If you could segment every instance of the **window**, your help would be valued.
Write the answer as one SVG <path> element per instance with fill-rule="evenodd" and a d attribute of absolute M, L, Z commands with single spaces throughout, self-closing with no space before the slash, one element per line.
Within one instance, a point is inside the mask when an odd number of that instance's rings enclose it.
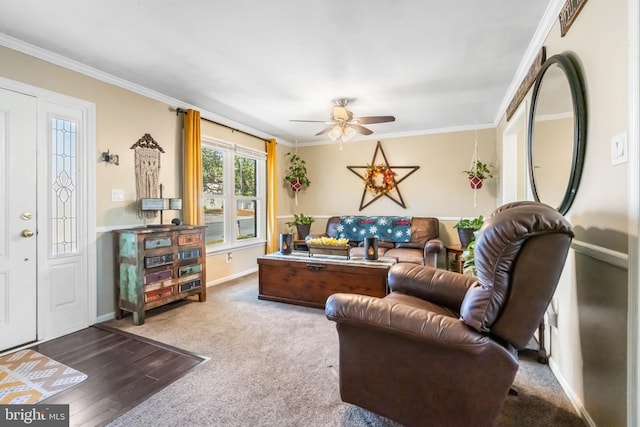
<path fill-rule="evenodd" d="M 244 246 L 264 241 L 264 232 L 265 204 L 264 200 L 265 186 L 265 153 L 205 137 L 202 142 L 203 193 L 204 221 L 206 228 L 206 244 L 216 249 Z"/>
<path fill-rule="evenodd" d="M 54 117 L 50 119 L 51 165 L 50 189 L 51 211 L 51 256 L 60 256 L 78 253 L 77 190 L 77 178 L 76 174 L 77 168 L 77 122 Z"/>

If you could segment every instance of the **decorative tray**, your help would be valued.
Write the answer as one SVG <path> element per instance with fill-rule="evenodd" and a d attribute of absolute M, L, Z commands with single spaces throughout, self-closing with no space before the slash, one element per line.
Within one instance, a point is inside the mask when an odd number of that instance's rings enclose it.
<path fill-rule="evenodd" d="M 320 244 L 308 243 L 309 252 L 309 256 L 320 255 L 324 255 L 343 256 L 349 259 L 350 245 L 334 245 Z"/>

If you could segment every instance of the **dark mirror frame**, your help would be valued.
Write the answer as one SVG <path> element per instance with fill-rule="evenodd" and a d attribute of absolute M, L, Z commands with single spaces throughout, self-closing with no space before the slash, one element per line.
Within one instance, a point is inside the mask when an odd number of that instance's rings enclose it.
<path fill-rule="evenodd" d="M 543 64 L 535 81 L 529 115 L 528 130 L 528 151 L 529 177 L 533 195 L 536 201 L 544 203 L 539 197 L 536 186 L 533 168 L 533 154 L 534 136 L 533 132 L 537 101 L 541 85 L 546 71 L 551 65 L 556 64 L 563 70 L 569 84 L 572 99 L 574 119 L 574 130 L 572 163 L 569 178 L 563 199 L 557 209 L 564 216 L 571 206 L 575 198 L 581 177 L 584 161 L 587 125 L 587 119 L 586 106 L 583 85 L 577 67 L 569 56 L 565 54 L 557 54 L 547 59 Z"/>

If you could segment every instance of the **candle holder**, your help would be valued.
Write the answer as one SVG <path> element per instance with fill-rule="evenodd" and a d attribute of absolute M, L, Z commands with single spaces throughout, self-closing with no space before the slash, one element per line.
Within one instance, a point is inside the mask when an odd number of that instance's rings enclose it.
<path fill-rule="evenodd" d="M 292 247 L 293 235 L 289 233 L 281 233 L 280 236 L 280 253 L 286 255 L 291 254 L 292 250 Z"/>
<path fill-rule="evenodd" d="M 377 237 L 366 237 L 364 243 L 364 248 L 365 252 L 364 257 L 367 260 L 378 260 L 378 241 Z"/>

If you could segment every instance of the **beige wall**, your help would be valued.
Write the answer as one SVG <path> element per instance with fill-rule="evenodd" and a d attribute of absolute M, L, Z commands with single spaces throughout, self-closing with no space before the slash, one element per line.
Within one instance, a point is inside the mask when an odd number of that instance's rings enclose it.
<path fill-rule="evenodd" d="M 565 37 L 560 37 L 559 24 L 555 24 L 545 42 L 548 57 L 560 53 L 571 53 L 579 62 L 585 85 L 588 125 L 584 171 L 574 204 L 566 216 L 575 227 L 577 244 L 583 242 L 591 245 L 595 253 L 605 253 L 609 250 L 627 254 L 627 165 L 610 166 L 610 138 L 627 130 L 627 4 L 626 0 L 592 0 L 587 3 Z M 552 304 L 558 315 L 558 327 L 550 330 L 551 365 L 573 395 L 584 407 L 597 426 L 626 426 L 626 402 L 627 270 L 603 261 L 596 256 L 586 255 L 578 250 L 571 252 Z M 501 152 L 502 134 L 507 125 L 503 119 L 497 130 L 499 144 L 496 152 Z"/>
<path fill-rule="evenodd" d="M 469 168 L 473 154 L 476 135 L 474 131 L 456 132 L 380 140 L 382 148 L 390 166 L 419 166 L 419 169 L 398 185 L 406 208 L 402 207 L 385 196 L 359 211 L 365 183 L 346 166 L 365 166 L 371 163 L 376 147 L 377 140 L 356 140 L 344 144 L 341 152 L 338 143 L 322 145 L 303 146 L 299 144 L 297 152 L 307 163 L 311 185 L 305 190 L 298 194 L 298 205 L 284 180 L 286 165 L 283 155 L 295 148 L 278 145 L 279 163 L 279 175 L 282 179 L 278 199 L 278 215 L 286 217 L 292 213 L 303 213 L 317 218 L 311 232 L 322 232 L 326 224 L 326 218 L 333 215 L 388 215 L 433 216 L 442 219 L 441 236 L 445 242 L 459 243 L 452 225 L 461 217 L 487 216 L 496 206 L 496 179 L 488 179 L 477 193 L 477 206 L 475 200 L 474 191 L 470 189 L 466 175 L 462 171 Z M 496 165 L 496 138 L 495 129 L 477 130 L 478 146 L 478 158 L 488 164 Z M 384 163 L 382 155 L 378 154 L 375 163 Z M 280 218 L 280 224 L 283 228 L 285 219 Z"/>

